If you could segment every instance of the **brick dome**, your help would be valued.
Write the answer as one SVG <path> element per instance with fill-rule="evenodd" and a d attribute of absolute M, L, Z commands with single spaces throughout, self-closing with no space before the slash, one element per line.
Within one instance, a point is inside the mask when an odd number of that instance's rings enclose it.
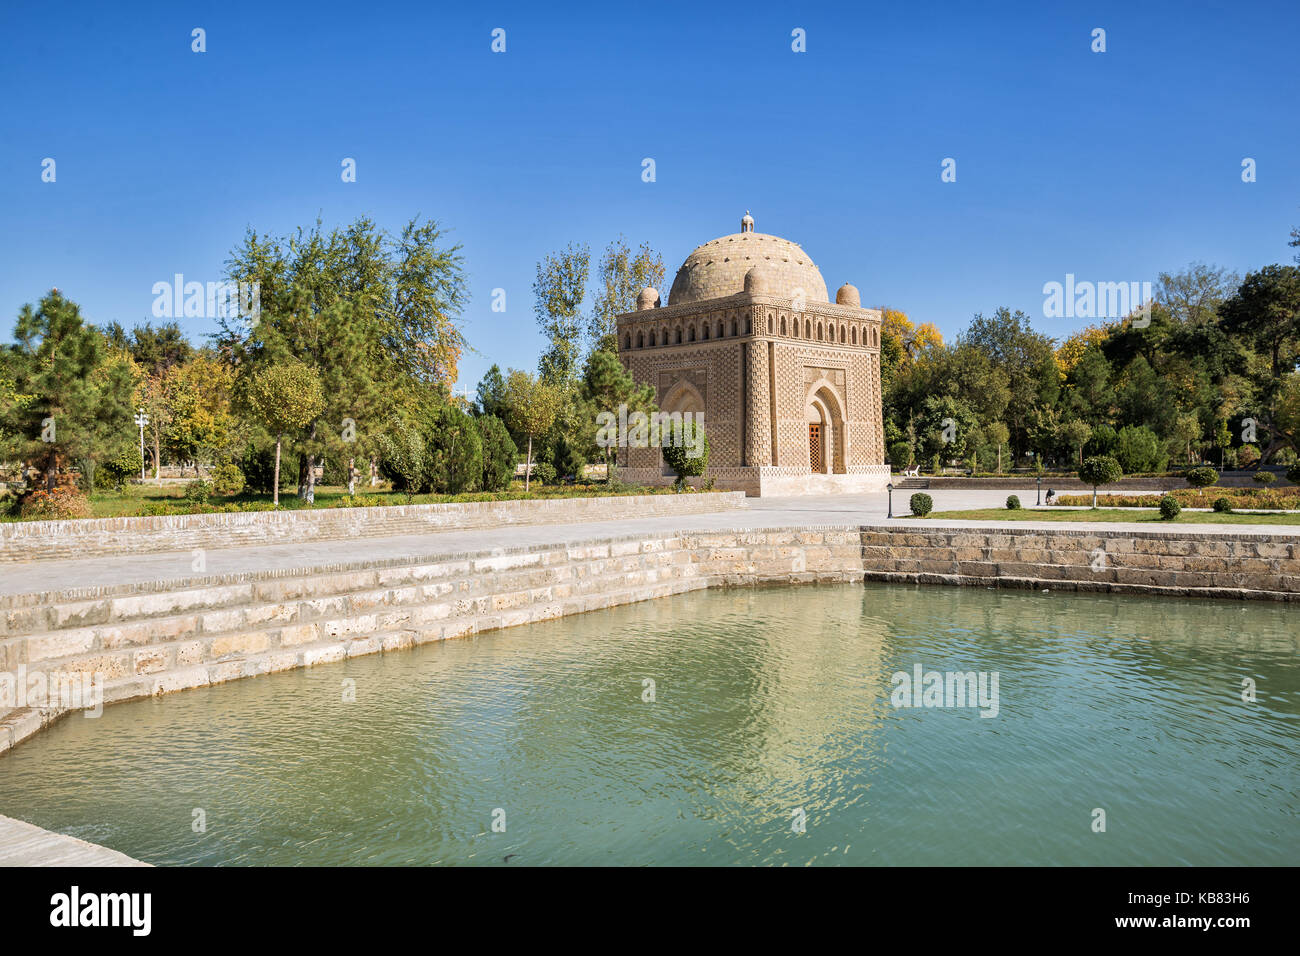
<path fill-rule="evenodd" d="M 689 255 L 677 273 L 670 290 L 669 305 L 678 305 L 737 294 L 746 290 L 746 275 L 757 266 L 764 267 L 760 270 L 762 291 L 772 295 L 795 298 L 797 289 L 801 289 L 806 302 L 828 302 L 827 287 L 817 267 L 799 245 L 781 237 L 752 232 L 752 219 L 747 218 L 740 233 L 724 236 L 702 244 Z"/>

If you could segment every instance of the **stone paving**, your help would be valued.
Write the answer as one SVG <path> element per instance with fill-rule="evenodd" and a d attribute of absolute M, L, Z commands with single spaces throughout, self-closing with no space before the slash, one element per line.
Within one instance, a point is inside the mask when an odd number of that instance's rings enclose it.
<path fill-rule="evenodd" d="M 117 851 L 72 837 L 48 831 L 34 825 L 0 815 L 0 867 L 32 866 L 61 867 L 148 866 Z"/>
<path fill-rule="evenodd" d="M 628 517 L 612 521 L 508 527 L 356 539 L 330 540 L 205 550 L 203 571 L 196 572 L 191 551 L 55 560 L 0 566 L 0 594 L 23 594 L 58 589 L 101 586 L 250 571 L 300 568 L 409 555 L 451 554 L 568 543 L 615 535 L 677 531 L 711 531 L 854 524 L 879 524 L 885 521 L 888 503 L 886 494 L 819 497 L 750 498 L 746 510 L 676 516 Z M 937 490 L 930 492 L 936 511 L 1002 507 L 1009 492 L 1002 490 Z M 1179 532 L 1300 535 L 1300 525 L 1179 525 Z M 1152 524 L 1016 521 L 1014 528 L 1064 530 L 1104 527 L 1110 531 L 1152 531 Z M 944 527 L 1007 527 L 1001 522 L 942 521 Z M 906 511 L 910 491 L 895 492 L 895 514 Z M 934 527 L 938 521 L 895 518 L 899 527 L 913 524 Z M 1019 492 L 1026 505 L 1032 504 L 1033 489 Z"/>

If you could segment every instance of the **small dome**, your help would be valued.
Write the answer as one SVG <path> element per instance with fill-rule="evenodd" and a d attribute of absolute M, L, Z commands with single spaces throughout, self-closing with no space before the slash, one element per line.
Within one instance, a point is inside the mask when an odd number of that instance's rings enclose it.
<path fill-rule="evenodd" d="M 839 288 L 836 293 L 836 303 L 840 305 L 849 306 L 857 308 L 861 307 L 859 290 L 851 284 L 846 283 Z"/>
<path fill-rule="evenodd" d="M 761 264 L 748 270 L 745 274 L 743 282 L 743 289 L 746 294 L 767 294 L 771 291 L 774 278 L 770 269 L 765 269 Z"/>
<path fill-rule="evenodd" d="M 742 218 L 741 225 L 741 231 L 742 233 L 754 231 L 754 220 L 747 209 L 745 216 Z"/>
<path fill-rule="evenodd" d="M 657 291 L 651 287 L 647 287 L 638 294 L 637 301 L 637 311 L 646 310 L 658 307 L 660 302 L 660 297 Z"/>

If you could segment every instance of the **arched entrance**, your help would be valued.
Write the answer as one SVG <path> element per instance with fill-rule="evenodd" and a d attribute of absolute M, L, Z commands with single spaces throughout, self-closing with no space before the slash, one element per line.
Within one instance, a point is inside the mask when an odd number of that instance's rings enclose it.
<path fill-rule="evenodd" d="M 696 387 L 687 380 L 680 380 L 671 387 L 659 404 L 661 413 L 670 417 L 662 420 L 665 431 L 671 429 L 671 416 L 691 414 L 696 417 L 697 422 L 701 420 L 705 410 L 703 397 Z M 664 461 L 660 450 L 660 467 L 662 476 L 675 476 L 673 469 Z"/>
<path fill-rule="evenodd" d="M 812 472 L 820 474 L 845 473 L 846 449 L 845 423 L 842 411 L 843 405 L 833 386 L 829 381 L 823 379 L 811 386 L 805 406 L 805 417 L 807 426 L 809 467 Z"/>

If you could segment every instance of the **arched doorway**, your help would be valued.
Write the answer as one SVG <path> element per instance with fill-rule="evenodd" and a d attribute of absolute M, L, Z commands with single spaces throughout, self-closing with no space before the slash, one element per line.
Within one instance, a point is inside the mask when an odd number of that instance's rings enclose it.
<path fill-rule="evenodd" d="M 845 423 L 842 411 L 843 405 L 833 385 L 824 378 L 810 388 L 805 408 L 808 442 L 808 458 L 810 471 L 820 474 L 845 473 L 846 449 Z"/>
<path fill-rule="evenodd" d="M 680 380 L 669 389 L 659 404 L 661 414 L 667 416 L 661 420 L 664 431 L 671 429 L 675 416 L 684 416 L 688 414 L 694 416 L 696 421 L 702 422 L 705 409 L 703 397 L 697 388 L 687 380 Z M 662 449 L 659 449 L 661 476 L 675 476 L 676 472 L 663 460 Z"/>

